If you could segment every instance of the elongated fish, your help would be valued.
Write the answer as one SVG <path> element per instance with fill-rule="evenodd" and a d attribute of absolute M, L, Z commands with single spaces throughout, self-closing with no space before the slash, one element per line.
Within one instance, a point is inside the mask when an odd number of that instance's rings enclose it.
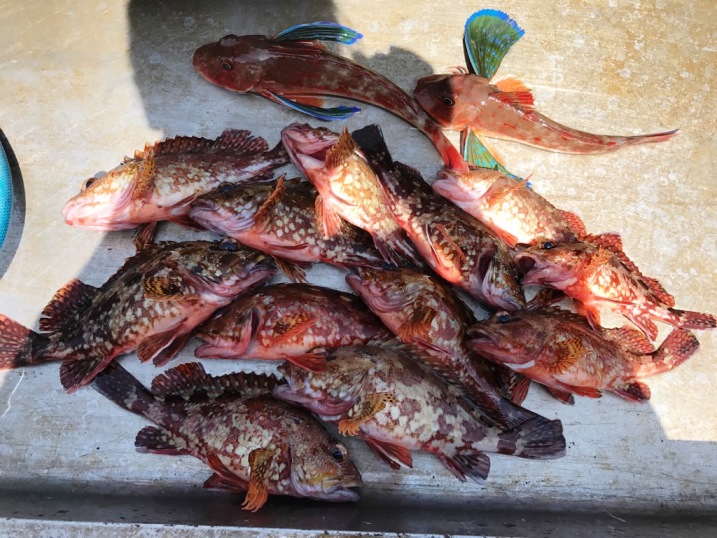
<path fill-rule="evenodd" d="M 233 239 L 220 242 L 196 241 L 151 245 L 131 258 L 99 289 L 74 279 L 57 292 L 42 314 L 39 334 L 0 314 L 0 370 L 41 364 L 51 361 L 62 361 L 60 376 L 63 385 L 70 393 L 89 382 L 117 356 L 136 350 L 140 361 L 153 360 L 156 365 L 165 364 L 180 351 L 193 329 L 208 318 L 217 309 L 228 304 L 241 293 L 270 279 L 277 272 L 271 258 L 260 252 L 240 246 Z"/>
<path fill-rule="evenodd" d="M 204 484 L 204 488 L 246 493 L 242 506 L 243 510 L 258 511 L 266 502 L 269 495 L 284 495 L 336 502 L 358 501 L 358 493 L 353 489 L 362 485 L 361 477 L 344 445 L 338 442 L 306 411 L 271 397 L 271 391 L 280 382 L 273 376 L 240 373 L 216 377 L 208 376 L 199 363 L 185 364 L 169 370 L 154 379 L 151 392 L 115 362 L 94 380 L 93 388 L 121 407 L 148 419 L 158 425 L 144 427 L 137 435 L 135 442 L 138 451 L 170 455 L 191 455 L 206 463 L 214 473 Z"/>
<path fill-rule="evenodd" d="M 334 23 L 321 22 L 301 25 L 288 29 L 272 37 L 257 35 L 238 36 L 231 34 L 214 43 L 207 44 L 197 49 L 193 58 L 193 64 L 198 73 L 213 84 L 238 93 L 255 93 L 275 102 L 323 120 L 345 119 L 359 110 L 355 107 L 322 108 L 321 96 L 343 97 L 372 104 L 385 109 L 410 123 L 429 137 L 440 153 L 447 167 L 462 170 L 469 169 L 460 154 L 445 136 L 440 128 L 406 92 L 384 77 L 348 59 L 330 52 L 318 42 L 324 40 L 350 44 L 362 37 L 358 32 Z"/>

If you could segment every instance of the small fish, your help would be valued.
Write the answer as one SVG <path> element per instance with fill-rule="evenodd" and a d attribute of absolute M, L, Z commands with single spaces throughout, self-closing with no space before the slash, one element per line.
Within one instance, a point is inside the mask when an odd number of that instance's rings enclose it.
<path fill-rule="evenodd" d="M 441 74 L 424 77 L 417 82 L 414 96 L 422 108 L 444 128 L 466 131 L 473 131 L 476 135 L 511 140 L 541 148 L 564 153 L 591 154 L 608 152 L 632 145 L 666 141 L 675 136 L 679 130 L 636 136 L 618 136 L 593 134 L 564 126 L 535 111 L 533 95 L 523 83 L 512 77 L 494 83 L 492 79 L 506 53 L 523 34 L 523 30 L 503 12 L 492 10 L 483 10 L 470 17 L 466 23 L 464 45 L 474 73 L 463 71 L 456 74 Z"/>
<path fill-rule="evenodd" d="M 431 269 L 450 283 L 464 290 L 490 308 L 505 310 L 524 309 L 526 305 L 522 289 L 518 283 L 517 272 L 505 244 L 478 220 L 459 209 L 435 193 L 416 170 L 399 162 L 394 162 L 389 153 L 380 130 L 377 126 L 371 125 L 352 134 L 379 178 L 384 197 L 395 219 L 405 231 Z"/>
<path fill-rule="evenodd" d="M 302 266 L 308 263 L 323 262 L 342 267 L 359 266 L 380 267 L 384 265 L 384 260 L 378 251 L 374 249 L 370 236 L 362 230 L 344 222 L 336 234 L 326 238 L 316 214 L 315 205 L 316 191 L 305 182 L 297 180 L 284 181 L 283 176 L 275 183 L 246 184 L 237 186 L 226 185 L 193 201 L 189 216 L 204 227 L 235 239 L 243 244 L 275 256 L 277 262 L 294 281 L 306 281 Z"/>
<path fill-rule="evenodd" d="M 565 455 L 565 441 L 560 420 L 553 421 L 537 416 L 508 430 L 492 426 L 490 420 L 458 389 L 419 364 L 413 358 L 381 347 L 340 347 L 329 354 L 327 369 L 321 373 L 311 373 L 286 363 L 279 368 L 289 383 L 275 388 L 273 394 L 282 399 L 300 404 L 329 422 L 337 423 L 340 434 L 358 436 L 365 440 L 378 457 L 395 469 L 401 464 L 412 467 L 411 450 L 419 450 L 435 454 L 462 481 L 467 477 L 480 482 L 488 476 L 490 461 L 486 453 L 498 453 L 533 459 L 553 459 Z"/>
<path fill-rule="evenodd" d="M 307 177 L 316 188 L 320 196 L 316 201 L 317 212 L 323 224 L 324 233 L 330 237 L 340 231 L 342 219 L 367 232 L 372 236 L 377 249 L 388 262 L 398 266 L 407 263 L 423 267 L 423 262 L 403 230 L 394 219 L 381 191 L 378 179 L 350 134 L 345 129 L 341 135 L 324 128 L 314 128 L 307 124 L 294 123 L 282 130 L 282 141 L 292 161 Z"/>
<path fill-rule="evenodd" d="M 524 410 L 507 402 L 506 398 L 519 405 L 526 397 L 530 381 L 513 373 L 504 367 L 497 368 L 469 349 L 464 342 L 466 328 L 475 323 L 475 317 L 465 304 L 444 284 L 437 278 L 412 269 L 380 270 L 357 268 L 346 276 L 346 281 L 368 306 L 404 344 L 412 345 L 422 351 L 415 356 L 447 380 L 464 388 L 466 392 L 485 412 L 501 422 L 504 416 L 520 415 Z"/>
<path fill-rule="evenodd" d="M 237 299 L 227 309 L 200 327 L 196 336 L 206 342 L 196 349 L 195 355 L 201 358 L 254 359 L 287 360 L 303 368 L 313 371 L 320 371 L 325 368 L 325 356 L 316 348 L 327 348 L 387 341 L 393 337 L 377 317 L 367 310 L 361 300 L 354 295 L 323 287 L 305 284 L 277 284 L 256 290 Z"/>
<path fill-rule="evenodd" d="M 345 119 L 360 110 L 355 107 L 322 108 L 322 96 L 342 97 L 364 102 L 383 108 L 403 119 L 422 131 L 433 142 L 447 166 L 453 169 L 468 170 L 467 164 L 439 127 L 421 108 L 411 96 L 386 78 L 348 59 L 330 52 L 319 42 L 323 40 L 351 44 L 363 36 L 359 33 L 335 23 L 319 22 L 292 27 L 271 38 L 259 35 L 236 36 L 229 34 L 217 42 L 204 45 L 194 52 L 193 64 L 198 73 L 213 84 L 238 93 L 251 92 L 319 119 L 326 120 Z"/>
<path fill-rule="evenodd" d="M 642 275 L 637 267 L 624 253 L 620 237 L 614 233 L 588 237 L 584 242 L 558 244 L 549 241 L 528 248 L 515 256 L 515 261 L 525 274 L 522 280 L 523 285 L 541 285 L 560 290 L 579 303 L 593 328 L 598 329 L 600 325 L 600 306 L 618 312 L 630 320 L 654 341 L 659 333 L 653 319 L 686 329 L 709 329 L 717 326 L 717 320 L 710 314 L 674 309 L 675 299 L 653 278 Z"/>
<path fill-rule="evenodd" d="M 277 272 L 271 258 L 257 251 L 240 246 L 228 239 L 221 242 L 197 241 L 151 245 L 129 259 L 105 284 L 98 288 L 73 280 L 57 292 L 43 312 L 39 323 L 41 335 L 0 314 L 0 370 L 40 364 L 50 361 L 62 361 L 60 375 L 63 386 L 70 392 L 88 383 L 116 357 L 136 350 L 140 361 L 154 360 L 157 365 L 165 364 L 179 352 L 195 327 L 207 319 L 219 308 L 228 304 L 241 293 L 270 279 Z"/>
<path fill-rule="evenodd" d="M 243 510 L 258 511 L 266 502 L 269 495 L 284 495 L 336 502 L 358 501 L 359 495 L 354 489 L 362 485 L 361 477 L 345 446 L 337 441 L 306 411 L 271 397 L 271 390 L 280 383 L 274 376 L 241 373 L 215 377 L 209 376 L 199 363 L 185 364 L 169 370 L 154 379 L 151 393 L 128 372 L 116 363 L 97 376 L 92 387 L 121 407 L 146 418 L 158 425 L 144 427 L 137 435 L 135 442 L 138 451 L 169 455 L 192 455 L 212 468 L 213 474 L 204 484 L 204 488 L 246 493 L 242 506 Z"/>
<path fill-rule="evenodd" d="M 597 399 L 603 391 L 610 391 L 628 400 L 643 401 L 650 398 L 650 388 L 639 379 L 671 370 L 692 356 L 700 345 L 691 331 L 674 328 L 657 351 L 640 331 L 629 327 L 593 330 L 584 317 L 556 309 L 544 310 L 528 310 L 514 313 L 498 312 L 486 320 L 479 322 L 469 329 L 468 346 L 487 358 L 505 365 L 546 386 L 555 397 L 566 403 L 573 403 L 572 393 Z"/>
<path fill-rule="evenodd" d="M 89 179 L 83 185 L 82 191 L 67 202 L 63 210 L 65 221 L 70 225 L 103 231 L 129 229 L 148 224 L 142 244 L 151 242 L 156 222 L 166 220 L 197 228 L 196 223 L 188 218 L 189 204 L 198 196 L 214 189 L 223 183 L 238 183 L 271 179 L 266 174 L 272 170 L 289 162 L 288 157 L 281 143 L 269 152 L 265 139 L 251 136 L 249 131 L 228 129 L 216 140 L 194 137 L 176 137 L 147 146 L 102 177 Z"/>

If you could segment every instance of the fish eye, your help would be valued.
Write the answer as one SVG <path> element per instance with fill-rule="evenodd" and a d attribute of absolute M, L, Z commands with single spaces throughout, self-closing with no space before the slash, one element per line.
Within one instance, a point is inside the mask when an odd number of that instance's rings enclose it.
<path fill-rule="evenodd" d="M 232 65 L 228 62 L 225 61 L 221 63 L 221 67 L 225 70 L 227 70 L 227 71 L 232 69 Z"/>
<path fill-rule="evenodd" d="M 340 462 L 344 460 L 348 453 L 347 449 L 342 445 L 335 445 L 331 451 L 331 455 L 335 460 Z"/>
<path fill-rule="evenodd" d="M 454 100 L 449 97 L 445 96 L 442 98 L 442 102 L 445 106 L 449 106 L 449 107 L 454 105 Z"/>
<path fill-rule="evenodd" d="M 507 323 L 511 321 L 512 317 L 509 313 L 505 312 L 500 312 L 496 317 L 496 321 L 501 324 Z"/>
<path fill-rule="evenodd" d="M 224 239 L 219 243 L 218 247 L 220 250 L 232 252 L 237 252 L 238 250 L 238 245 L 233 241 L 229 239 Z"/>
<path fill-rule="evenodd" d="M 83 183 L 81 191 L 82 190 L 83 191 L 89 188 L 96 182 L 98 178 L 94 177 L 88 179 Z"/>
<path fill-rule="evenodd" d="M 555 247 L 555 243 L 551 241 L 545 241 L 547 242 L 543 242 L 541 246 L 544 249 L 552 249 Z"/>

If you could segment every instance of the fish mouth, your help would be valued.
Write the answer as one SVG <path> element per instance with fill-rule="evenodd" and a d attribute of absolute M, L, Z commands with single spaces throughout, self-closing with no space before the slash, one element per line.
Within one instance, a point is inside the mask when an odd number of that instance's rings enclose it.
<path fill-rule="evenodd" d="M 223 235 L 230 235 L 248 230 L 254 223 L 253 212 L 247 212 L 247 214 L 237 214 L 214 201 L 209 199 L 202 199 L 193 203 L 189 215 L 196 222 L 207 229 Z"/>
<path fill-rule="evenodd" d="M 281 138 L 284 145 L 291 153 L 304 155 L 323 162 L 329 149 L 334 145 L 338 139 L 338 135 L 325 128 L 315 128 L 305 123 L 294 123 L 283 129 L 281 134 Z"/>
<path fill-rule="evenodd" d="M 360 488 L 363 484 L 360 478 L 359 479 L 346 483 L 347 482 L 327 486 L 327 481 L 330 485 L 333 482 L 327 480 L 322 484 L 323 490 L 323 495 L 321 499 L 334 502 L 355 502 L 359 500 L 360 494 L 352 488 Z"/>

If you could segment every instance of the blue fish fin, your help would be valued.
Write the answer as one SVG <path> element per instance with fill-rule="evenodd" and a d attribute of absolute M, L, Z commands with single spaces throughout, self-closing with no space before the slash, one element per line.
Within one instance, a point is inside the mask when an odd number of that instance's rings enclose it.
<path fill-rule="evenodd" d="M 504 57 L 510 49 L 522 36 L 524 32 L 515 21 L 502 11 L 485 9 L 475 13 L 468 18 L 465 26 L 464 43 L 467 54 L 475 74 L 490 80 L 498 69 Z"/>
<path fill-rule="evenodd" d="M 322 21 L 297 25 L 287 29 L 274 36 L 273 40 L 284 41 L 305 41 L 309 40 L 332 41 L 348 45 L 352 44 L 363 37 L 361 33 L 337 23 Z"/>
<path fill-rule="evenodd" d="M 341 106 L 330 108 L 326 108 L 309 105 L 301 104 L 294 101 L 267 91 L 261 94 L 271 100 L 318 119 L 326 121 L 344 120 L 359 112 L 360 108 L 341 105 Z"/>

